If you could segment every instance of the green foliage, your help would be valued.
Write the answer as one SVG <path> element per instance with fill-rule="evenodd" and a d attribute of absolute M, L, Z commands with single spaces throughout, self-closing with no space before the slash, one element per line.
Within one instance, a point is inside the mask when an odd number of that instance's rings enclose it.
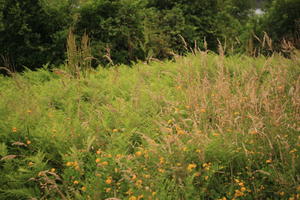
<path fill-rule="evenodd" d="M 177 57 L 175 62 L 151 62 L 147 65 L 140 63 L 130 67 L 123 65 L 106 69 L 100 67 L 92 71 L 86 77 L 81 70 L 80 79 L 71 78 L 72 72 L 66 71 L 64 66 L 51 72 L 45 67 L 36 71 L 28 70 L 11 78 L 0 76 L 0 199 L 105 199 L 109 198 L 130 199 L 154 198 L 165 199 L 280 199 L 299 198 L 300 144 L 298 127 L 299 109 L 299 60 L 296 56 L 288 59 L 278 55 L 268 58 L 261 56 L 255 59 L 247 56 L 219 56 L 212 53 L 196 51 L 186 57 Z"/>
<path fill-rule="evenodd" d="M 296 48 L 300 48 L 299 44 L 300 32 L 300 2 L 297 0 L 274 0 L 268 9 L 264 21 L 263 25 L 264 31 L 266 31 L 274 41 L 275 43 L 280 44 L 281 40 L 285 38 L 290 41 L 294 44 Z"/>
<path fill-rule="evenodd" d="M 32 68 L 36 68 L 40 67 L 47 62 L 54 63 L 61 62 L 64 58 L 64 47 L 66 35 L 64 32 L 64 28 L 70 20 L 70 17 L 68 16 L 63 3 L 61 8 L 57 4 L 57 8 L 47 7 L 42 3 L 46 1 L 35 0 L 25 1 L 6 0 L 1 2 L 0 19 L 0 36 L 1 34 L 0 42 L 1 46 L 6 48 L 0 48 L 1 62 L 1 66 L 10 67 L 16 67 L 16 70 L 20 70 L 23 65 Z"/>

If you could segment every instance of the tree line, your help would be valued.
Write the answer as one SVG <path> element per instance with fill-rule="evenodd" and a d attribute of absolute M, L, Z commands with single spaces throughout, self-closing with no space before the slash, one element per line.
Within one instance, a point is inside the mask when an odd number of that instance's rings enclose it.
<path fill-rule="evenodd" d="M 112 60 L 114 64 L 130 64 L 139 60 L 163 59 L 170 58 L 175 54 L 185 54 L 190 47 L 207 48 L 212 51 L 217 51 L 219 42 L 231 49 L 228 53 L 246 53 L 250 40 L 255 45 L 266 32 L 273 41 L 274 48 L 279 47 L 283 39 L 290 41 L 299 49 L 300 27 L 300 0 L 265 0 L 262 5 L 265 13 L 261 15 L 253 14 L 258 1 L 239 0 L 110 0 L 0 0 L 0 66 L 12 66 L 18 71 L 25 68 L 36 69 L 47 63 L 58 66 L 66 61 L 66 46 L 68 34 L 71 30 L 78 39 L 85 34 L 89 35 L 93 66 L 108 65 Z"/>

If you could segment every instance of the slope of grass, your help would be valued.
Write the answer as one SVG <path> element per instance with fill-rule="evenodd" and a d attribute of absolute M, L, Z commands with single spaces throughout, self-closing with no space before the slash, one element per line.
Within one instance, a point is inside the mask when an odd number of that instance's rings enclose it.
<path fill-rule="evenodd" d="M 226 57 L 199 52 L 197 54 L 177 58 L 175 62 L 158 62 L 147 65 L 140 63 L 130 68 L 123 66 L 106 69 L 100 68 L 91 72 L 86 78 L 74 79 L 60 68 L 51 73 L 44 69 L 34 72 L 28 71 L 11 78 L 0 76 L 0 199 L 101 199 L 112 198 L 136 200 L 145 199 L 300 199 L 300 193 L 300 63 L 296 56 L 289 60 L 279 56 L 251 58 L 244 56 Z"/>

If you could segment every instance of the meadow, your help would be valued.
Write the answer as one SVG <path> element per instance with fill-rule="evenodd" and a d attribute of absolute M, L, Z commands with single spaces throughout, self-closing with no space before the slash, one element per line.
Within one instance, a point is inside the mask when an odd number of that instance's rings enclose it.
<path fill-rule="evenodd" d="M 65 66 L 50 70 L 45 67 L 37 70 L 14 74 L 10 77 L 0 76 L 0 199 L 83 199 L 98 200 L 102 199 L 155 200 L 173 200 L 198 199 L 221 200 L 282 199 L 295 200 L 300 198 L 300 52 L 287 59 L 277 53 L 269 57 L 259 56 L 255 58 L 242 55 L 226 56 L 203 51 L 198 51 L 183 57 L 177 55 L 173 61 L 138 63 L 131 67 L 123 65 L 106 68 L 89 69 L 75 78 Z"/>

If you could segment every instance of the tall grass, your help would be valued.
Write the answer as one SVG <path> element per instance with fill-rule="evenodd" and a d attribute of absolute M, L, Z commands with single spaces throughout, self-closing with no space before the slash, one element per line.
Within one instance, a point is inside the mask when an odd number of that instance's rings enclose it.
<path fill-rule="evenodd" d="M 82 76 L 81 72 L 74 68 L 80 79 L 73 79 L 68 76 L 43 70 L 35 72 L 29 71 L 16 75 L 21 86 L 16 85 L 12 78 L 0 77 L 0 168 L 0 199 L 105 199 L 109 198 L 134 200 L 141 199 L 300 199 L 300 160 L 299 156 L 300 144 L 300 62 L 297 56 L 290 59 L 275 54 L 270 57 L 225 56 L 212 54 L 207 52 L 196 51 L 191 55 L 184 57 L 177 57 L 175 62 L 153 62 L 148 65 L 140 63 L 131 68 L 120 66 L 107 69 L 100 68 L 90 73 L 89 77 Z M 77 66 L 75 61 L 70 61 L 70 66 Z"/>

